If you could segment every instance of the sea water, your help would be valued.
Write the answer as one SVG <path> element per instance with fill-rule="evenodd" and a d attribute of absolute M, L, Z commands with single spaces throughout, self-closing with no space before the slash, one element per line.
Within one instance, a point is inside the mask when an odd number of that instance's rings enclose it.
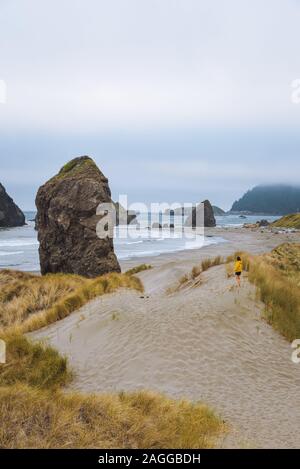
<path fill-rule="evenodd" d="M 182 225 L 184 221 L 181 216 L 171 217 L 165 214 L 160 218 L 155 214 L 150 215 L 145 213 L 138 216 L 138 220 L 143 227 L 137 234 L 136 226 L 128 227 L 118 227 L 114 242 L 115 252 L 119 260 L 137 258 L 137 263 L 139 257 L 150 257 L 165 253 L 170 253 L 190 249 L 194 249 L 213 244 L 218 244 L 226 241 L 222 237 L 217 235 L 208 237 L 199 235 L 194 235 L 192 239 L 187 239 L 182 233 Z M 10 228 L 0 228 L 0 268 L 5 268 L 14 269 L 31 272 L 39 271 L 40 267 L 39 262 L 37 233 L 34 228 L 35 224 L 34 220 L 35 216 L 35 212 L 25 212 L 26 220 L 26 225 L 22 227 Z M 237 215 L 229 215 L 227 216 L 216 217 L 217 227 L 237 227 L 241 226 L 245 223 L 254 223 L 257 219 L 266 218 L 270 222 L 276 219 L 276 217 L 264 216 L 265 217 L 250 216 L 242 219 Z M 174 224 L 174 231 L 168 228 L 148 230 L 148 226 L 152 227 L 153 222 L 167 225 Z"/>

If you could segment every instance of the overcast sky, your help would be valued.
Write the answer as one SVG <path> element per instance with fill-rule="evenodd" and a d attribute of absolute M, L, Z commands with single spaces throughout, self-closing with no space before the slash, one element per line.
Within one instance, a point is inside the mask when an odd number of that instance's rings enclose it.
<path fill-rule="evenodd" d="M 84 154 L 92 156 L 108 178 L 115 198 L 121 193 L 128 193 L 130 201 L 195 202 L 207 198 L 226 209 L 250 187 L 263 182 L 299 182 L 300 158 L 300 106 L 291 102 L 292 81 L 300 77 L 300 0 L 27 0 L 0 0 L 0 79 L 5 81 L 7 88 L 6 104 L 0 104 L 0 181 L 23 209 L 33 209 L 36 189 L 57 171 L 70 158 Z"/>

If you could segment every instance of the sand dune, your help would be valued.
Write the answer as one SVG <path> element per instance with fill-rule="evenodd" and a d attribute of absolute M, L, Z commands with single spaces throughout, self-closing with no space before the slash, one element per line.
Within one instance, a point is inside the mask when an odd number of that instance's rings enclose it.
<path fill-rule="evenodd" d="M 204 401 L 214 407 L 231 426 L 231 432 L 221 445 L 227 447 L 300 447 L 300 438 L 298 430 L 300 422 L 300 367 L 291 362 L 291 345 L 260 319 L 262 305 L 256 301 L 254 288 L 245 280 L 239 293 L 234 286 L 234 279 L 227 278 L 224 266 L 215 267 L 203 274 L 203 283 L 199 287 L 185 289 L 171 295 L 166 294 L 163 287 L 172 276 L 172 266 L 168 264 L 143 273 L 147 292 L 144 298 L 132 291 L 123 291 L 97 299 L 69 317 L 32 335 L 37 338 L 45 338 L 60 351 L 68 356 L 76 374 L 72 387 L 76 389 L 91 392 L 113 392 L 146 388 L 164 392 L 172 396 Z"/>

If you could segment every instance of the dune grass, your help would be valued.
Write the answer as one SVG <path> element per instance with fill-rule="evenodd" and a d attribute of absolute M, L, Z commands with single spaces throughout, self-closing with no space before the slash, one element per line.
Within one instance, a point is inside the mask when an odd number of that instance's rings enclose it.
<path fill-rule="evenodd" d="M 238 255 L 242 258 L 244 270 L 248 272 L 248 278 L 257 288 L 259 299 L 266 305 L 263 314 L 264 319 L 286 338 L 291 341 L 300 337 L 300 243 L 285 243 L 273 249 L 270 253 L 258 256 L 253 256 L 243 252 L 238 252 L 228 258 L 226 267 L 227 275 L 229 276 L 233 275 L 233 262 Z"/>
<path fill-rule="evenodd" d="M 223 421 L 203 404 L 169 399 L 163 395 L 147 392 L 95 395 L 66 392 L 62 388 L 72 380 L 72 373 L 68 367 L 67 360 L 51 347 L 41 343 L 34 343 L 21 333 L 25 331 L 32 330 L 62 318 L 69 314 L 90 299 L 121 287 L 143 289 L 141 282 L 131 274 L 111 274 L 91 280 L 71 275 L 49 275 L 42 277 L 11 271 L 1 271 L 0 276 L 0 311 L 1 325 L 0 338 L 6 342 L 6 364 L 0 364 L 0 448 L 209 448 L 214 446 L 218 437 L 227 430 Z"/>
<path fill-rule="evenodd" d="M 191 273 L 191 278 L 194 279 L 198 277 L 201 273 L 201 271 L 202 271 L 200 266 L 197 265 L 193 267 Z M 189 278 L 187 275 L 187 279 Z"/>
<path fill-rule="evenodd" d="M 299 276 L 300 274 L 300 243 L 285 243 L 280 245 L 269 253 L 264 256 L 266 261 L 271 264 L 285 276 L 292 280 L 300 280 Z"/>
<path fill-rule="evenodd" d="M 214 266 L 217 266 L 223 263 L 224 261 L 222 257 L 221 256 L 217 256 L 214 258 L 209 258 L 202 261 L 201 266 L 202 272 L 203 272 Z"/>
<path fill-rule="evenodd" d="M 187 273 L 180 277 L 176 285 L 169 288 L 166 292 L 170 294 L 179 291 L 183 287 L 185 287 L 190 284 L 192 285 L 194 281 L 197 281 L 195 285 L 198 286 L 200 283 L 200 278 L 201 274 L 209 269 L 209 268 L 220 265 L 224 263 L 224 259 L 220 256 L 215 256 L 217 257 L 204 259 L 201 263 L 196 265 L 192 268 L 191 272 Z"/>
<path fill-rule="evenodd" d="M 258 287 L 259 297 L 265 304 L 264 316 L 267 321 L 271 325 L 290 341 L 300 337 L 300 279 L 299 274 L 300 248 L 300 244 L 284 244 L 273 250 L 270 254 L 262 256 L 258 256 L 254 258 L 250 257 L 249 280 Z"/>
<path fill-rule="evenodd" d="M 245 252 L 239 251 L 232 255 L 227 257 L 225 261 L 226 271 L 228 278 L 234 276 L 234 262 L 239 255 L 243 263 L 243 269 L 247 274 L 249 281 L 253 283 L 257 287 L 258 297 L 266 305 L 263 314 L 264 319 L 286 338 L 291 341 L 300 337 L 300 243 L 285 243 L 280 245 L 267 254 L 255 256 Z M 204 260 L 204 267 L 209 268 L 210 262 Z"/>
<path fill-rule="evenodd" d="M 139 265 L 130 269 L 125 272 L 126 275 L 134 275 L 143 271 L 145 271 L 153 268 L 151 267 L 153 266 L 146 264 L 143 264 Z"/>
<path fill-rule="evenodd" d="M 274 222 L 273 222 L 271 226 L 277 227 L 288 228 L 299 229 L 300 231 L 300 215 L 298 212 L 297 214 L 293 214 L 287 215 Z"/>
<path fill-rule="evenodd" d="M 0 338 L 4 340 L 6 344 L 6 364 L 0 364 L 0 387 L 21 383 L 46 389 L 52 388 L 52 389 L 66 385 L 72 378 L 72 373 L 67 367 L 67 360 L 63 357 L 52 347 L 32 342 L 23 335 L 19 334 L 2 334 Z"/>
<path fill-rule="evenodd" d="M 149 392 L 123 393 L 116 395 L 87 395 L 75 393 L 64 394 L 60 391 L 46 391 L 23 384 L 0 388 L 0 447 L 5 448 L 193 448 L 209 448 L 213 446 L 216 438 L 224 429 L 224 424 L 205 405 L 171 400 L 164 396 Z"/>
<path fill-rule="evenodd" d="M 202 272 L 204 272 L 212 267 L 216 267 L 218 265 L 223 264 L 224 260 L 221 256 L 216 256 L 216 257 L 204 259 L 201 263 L 200 265 L 194 265 L 190 273 L 186 274 L 183 275 L 179 280 L 176 290 L 181 287 L 187 284 L 187 283 L 196 279 L 200 276 Z"/>
<path fill-rule="evenodd" d="M 34 344 L 22 335 L 5 336 L 7 351 L 7 365 L 0 365 L 0 448 L 187 448 L 209 448 L 214 446 L 217 440 L 227 429 L 223 421 L 205 405 L 170 399 L 163 395 L 145 391 L 132 393 L 89 395 L 78 393 L 64 392 L 62 387 L 71 381 L 72 375 L 67 366 L 67 360 L 52 348 L 41 344 Z"/>
<path fill-rule="evenodd" d="M 98 296 L 116 291 L 119 287 L 133 288 L 139 291 L 143 291 L 142 283 L 138 278 L 131 275 L 112 273 L 93 279 L 88 279 L 80 276 L 68 274 L 49 274 L 45 276 L 38 276 L 26 273 L 6 270 L 1 270 L 0 275 L 0 333 L 10 328 L 16 332 L 28 332 L 41 328 L 65 317 L 89 301 Z"/>

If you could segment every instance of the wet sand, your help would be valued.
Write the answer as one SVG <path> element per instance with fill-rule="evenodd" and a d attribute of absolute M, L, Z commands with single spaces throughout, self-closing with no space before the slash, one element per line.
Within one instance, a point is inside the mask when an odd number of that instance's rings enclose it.
<path fill-rule="evenodd" d="M 228 242 L 215 246 L 209 246 L 199 250 L 179 252 L 147 259 L 123 262 L 124 269 L 145 261 L 153 265 L 153 269 L 140 274 L 145 286 L 145 294 L 124 290 L 98 298 L 63 320 L 32 334 L 35 338 L 47 340 L 61 352 L 67 355 L 75 372 L 72 389 L 90 392 L 117 392 L 123 390 L 150 389 L 159 391 L 175 397 L 186 397 L 193 400 L 202 400 L 211 405 L 230 424 L 230 433 L 219 446 L 227 447 L 300 448 L 300 365 L 292 364 L 290 344 L 261 319 L 263 305 L 256 300 L 255 289 L 244 276 L 241 290 L 237 289 L 232 278 L 228 279 L 224 266 L 215 267 L 201 275 L 202 281 L 199 286 L 191 286 L 172 294 L 166 292 L 167 288 L 175 283 L 182 274 L 188 272 L 197 262 L 206 257 L 232 254 L 237 248 L 256 253 L 267 251 L 284 241 L 299 241 L 299 234 L 278 235 L 235 229 L 231 230 L 217 230 L 218 235 L 228 238 Z"/>

